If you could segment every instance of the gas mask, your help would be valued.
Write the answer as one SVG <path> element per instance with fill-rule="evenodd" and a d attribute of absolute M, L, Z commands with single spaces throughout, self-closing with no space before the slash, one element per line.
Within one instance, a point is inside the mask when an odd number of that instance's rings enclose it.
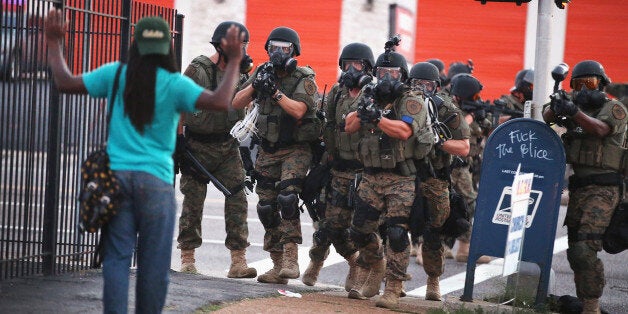
<path fill-rule="evenodd" d="M 606 99 L 606 94 L 603 92 L 596 89 L 594 90 L 589 89 L 584 85 L 580 91 L 574 91 L 574 103 L 579 107 L 585 110 L 590 109 L 599 108 L 605 103 Z"/>
<path fill-rule="evenodd" d="M 383 77 L 379 78 L 377 83 L 374 89 L 374 94 L 375 98 L 378 103 L 390 103 L 403 94 L 404 91 L 408 89 L 408 87 L 397 79 L 393 78 L 390 73 L 386 73 Z"/>
<path fill-rule="evenodd" d="M 292 57 L 294 51 L 291 43 L 286 42 L 274 41 L 270 41 L 268 47 L 269 60 L 273 65 L 277 69 L 281 69 L 289 73 L 293 72 L 296 68 L 297 64 L 297 60 Z"/>
<path fill-rule="evenodd" d="M 437 84 L 435 81 L 422 79 L 414 79 L 414 78 L 410 80 L 411 89 L 415 92 L 419 92 L 424 95 L 428 97 L 431 97 L 435 95 L 437 90 Z"/>
<path fill-rule="evenodd" d="M 341 85 L 346 87 L 350 89 L 355 88 L 361 88 L 372 81 L 372 76 L 368 75 L 364 71 L 360 71 L 351 66 L 350 65 L 348 71 L 343 71 L 338 81 Z"/>

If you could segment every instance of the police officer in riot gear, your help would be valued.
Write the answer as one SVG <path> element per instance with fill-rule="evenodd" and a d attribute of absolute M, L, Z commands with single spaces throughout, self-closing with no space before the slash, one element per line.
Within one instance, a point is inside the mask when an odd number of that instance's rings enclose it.
<path fill-rule="evenodd" d="M 298 67 L 295 57 L 299 56 L 301 51 L 299 35 L 293 29 L 286 27 L 277 27 L 270 32 L 265 44 L 265 49 L 268 53 L 269 61 L 259 66 L 240 92 L 236 94 L 233 103 L 234 108 L 243 108 L 255 100 L 255 105 L 259 107 L 259 115 L 256 122 L 256 127 L 261 149 L 255 163 L 256 191 L 259 197 L 257 208 L 259 218 L 265 228 L 264 249 L 269 252 L 273 263 L 273 269 L 257 277 L 258 282 L 287 284 L 288 279 L 295 279 L 300 276 L 297 245 L 302 243 L 298 194 L 302 189 L 302 184 L 311 163 L 312 156 L 311 143 L 318 140 L 321 132 L 321 120 L 315 115 L 318 89 L 314 79 L 315 73 L 310 67 Z"/>
<path fill-rule="evenodd" d="M 469 59 L 466 64 L 458 61 L 451 64 L 448 69 L 446 78 L 444 82 L 442 82 L 443 88 L 448 92 L 449 92 L 453 77 L 459 74 L 472 74 L 474 69 L 473 62 Z"/>
<path fill-rule="evenodd" d="M 408 80 L 413 92 L 424 98 L 427 106 L 431 106 L 430 119 L 435 127 L 433 131 L 438 139 L 437 143 L 429 154 L 430 170 L 421 181 L 421 191 L 427 203 L 427 230 L 421 230 L 417 232 L 424 232 L 424 244 L 419 244 L 416 261 L 422 263 L 427 276 L 426 300 L 441 300 L 439 285 L 439 278 L 444 270 L 444 253 L 442 228 L 450 213 L 449 191 L 450 187 L 450 166 L 453 155 L 464 157 L 468 155 L 470 147 L 469 141 L 470 130 L 462 111 L 452 103 L 449 97 L 441 93 L 437 94 L 436 91 L 440 84 L 439 70 L 436 66 L 427 62 L 419 62 L 411 68 Z M 441 126 L 441 121 L 449 121 Z"/>
<path fill-rule="evenodd" d="M 437 58 L 434 58 L 426 60 L 426 62 L 430 63 L 436 66 L 438 70 L 439 73 L 440 85 L 443 85 L 447 78 L 447 76 L 445 72 L 445 65 L 443 61 Z"/>
<path fill-rule="evenodd" d="M 586 60 L 577 64 L 573 69 L 570 85 L 572 92 L 568 94 L 561 91 L 553 95 L 550 104 L 546 105 L 543 116 L 547 123 L 561 122 L 567 128 L 567 132 L 562 136 L 568 162 L 572 166 L 574 174 L 569 178 L 569 189 L 570 195 L 565 222 L 568 229 L 568 245 L 567 256 L 570 266 L 574 273 L 577 297 L 583 302 L 583 313 L 600 313 L 599 299 L 602 295 L 605 284 L 603 262 L 597 257 L 597 253 L 602 250 L 602 236 L 609 224 L 613 213 L 622 200 L 625 166 L 621 162 L 626 150 L 625 145 L 628 119 L 626 107 L 619 101 L 609 99 L 602 90 L 610 81 L 601 63 L 591 60 Z"/>
<path fill-rule="evenodd" d="M 348 114 L 345 120 L 345 131 L 350 134 L 359 132 L 361 137 L 358 159 L 364 164 L 364 170 L 355 201 L 355 209 L 349 230 L 350 236 L 359 250 L 358 264 L 362 274 L 370 272 L 364 281 L 361 288 L 352 289 L 349 294 L 349 298 L 367 298 L 378 294 L 382 279 L 386 274 L 386 285 L 384 294 L 375 304 L 380 307 L 396 308 L 402 291 L 402 282 L 411 278 L 407 271 L 410 250 L 408 234 L 410 209 L 414 199 L 416 168 L 415 163 L 425 158 L 433 146 L 434 138 L 426 134 L 427 109 L 422 99 L 413 95 L 405 83 L 408 73 L 406 59 L 401 55 L 391 51 L 387 51 L 378 57 L 374 72 L 378 80 L 376 86 L 368 85 L 364 87 L 358 101 L 358 110 Z M 385 253 L 378 230 L 380 218 L 384 218 L 387 239 Z"/>
<path fill-rule="evenodd" d="M 509 95 L 502 95 L 499 99 L 508 109 L 520 111 L 523 116 L 524 106 L 526 101 L 532 100 L 534 83 L 534 71 L 531 69 L 523 69 L 516 73 L 514 85 L 511 89 Z M 500 124 L 510 119 L 512 117 L 508 115 L 502 115 L 498 118 Z"/>
<path fill-rule="evenodd" d="M 243 163 L 239 153 L 239 143 L 228 133 L 234 124 L 245 116 L 243 110 L 222 111 L 206 110 L 199 111 L 182 115 L 182 124 L 185 128 L 184 134 L 179 134 L 177 147 L 180 149 L 186 145 L 207 170 L 232 192 L 231 196 L 227 197 L 224 204 L 226 237 L 225 244 L 231 253 L 231 264 L 227 277 L 232 278 L 254 278 L 257 274 L 255 269 L 247 266 L 245 255 L 248 245 L 248 226 L 247 222 L 248 204 L 245 193 L 242 189 L 245 178 Z M 205 197 L 207 193 L 207 184 L 185 165 L 181 165 L 180 189 L 184 196 L 181 215 L 179 222 L 178 247 L 181 251 L 181 272 L 196 273 L 194 253 L 196 248 L 200 247 L 202 243 L 201 223 Z M 228 59 L 222 50 L 221 42 L 230 26 L 236 24 L 245 34 L 245 47 L 249 39 L 249 33 L 244 25 L 231 21 L 224 21 L 216 27 L 211 40 L 216 52 L 210 56 L 201 55 L 195 58 L 185 71 L 185 75 L 190 77 L 198 84 L 213 91 L 222 80 Z M 241 61 L 240 83 L 247 79 L 252 61 L 245 53 Z"/>
<path fill-rule="evenodd" d="M 488 115 L 485 111 L 480 109 L 480 110 L 465 112 L 465 118 L 470 128 L 470 150 L 468 156 L 461 162 L 454 162 L 451 167 L 451 181 L 454 188 L 458 193 L 462 195 L 466 202 L 469 210 L 469 216 L 472 217 L 475 211 L 475 201 L 477 197 L 477 187 L 475 177 L 479 178 L 482 155 L 484 147 L 484 140 L 492 126 Z M 462 108 L 463 102 L 481 100 L 480 93 L 483 87 L 481 83 L 473 75 L 463 73 L 457 75 L 452 78 L 451 87 L 451 93 L 456 105 Z M 471 230 L 458 238 L 458 250 L 455 256 L 455 260 L 459 262 L 467 262 L 470 244 Z M 483 256 L 478 259 L 477 263 L 486 263 L 490 262 L 490 257 Z"/>
<path fill-rule="evenodd" d="M 346 259 L 349 265 L 349 273 L 345 282 L 345 288 L 348 293 L 354 286 L 357 276 L 357 250 L 346 232 L 349 227 L 353 211 L 350 192 L 357 175 L 361 175 L 363 165 L 355 157 L 356 151 L 360 138 L 358 133 L 349 134 L 345 130 L 345 123 L 344 118 L 348 113 L 357 110 L 357 97 L 362 87 L 371 82 L 372 78 L 372 72 L 375 62 L 371 49 L 363 43 L 351 43 L 343 48 L 339 60 L 339 66 L 342 72 L 337 84 L 332 87 L 323 104 L 324 113 L 327 118 L 324 129 L 323 136 L 327 152 L 330 157 L 332 179 L 330 189 L 326 190 L 326 203 L 324 216 L 318 222 L 318 228 L 313 235 L 314 241 L 309 253 L 311 261 L 302 278 L 303 283 L 310 286 L 314 285 L 332 244 L 337 252 Z"/>

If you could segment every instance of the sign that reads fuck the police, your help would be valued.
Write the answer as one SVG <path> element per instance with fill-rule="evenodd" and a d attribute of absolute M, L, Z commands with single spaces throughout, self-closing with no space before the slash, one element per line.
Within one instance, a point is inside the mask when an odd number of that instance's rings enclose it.
<path fill-rule="evenodd" d="M 562 142 L 554 130 L 541 121 L 523 118 L 508 121 L 495 129 L 488 138 L 483 153 L 482 171 L 479 184 L 467 270 L 463 300 L 471 300 L 475 267 L 475 261 L 482 255 L 497 257 L 504 257 L 510 223 L 513 216 L 511 201 L 513 194 L 512 185 L 519 166 L 522 173 L 532 174 L 534 183 L 530 190 L 523 212 L 520 222 L 525 225 L 525 240 L 521 249 L 521 261 L 537 263 L 541 269 L 541 288 L 537 290 L 537 295 L 547 292 L 554 241 L 556 230 L 564 177 L 565 163 L 565 154 Z"/>

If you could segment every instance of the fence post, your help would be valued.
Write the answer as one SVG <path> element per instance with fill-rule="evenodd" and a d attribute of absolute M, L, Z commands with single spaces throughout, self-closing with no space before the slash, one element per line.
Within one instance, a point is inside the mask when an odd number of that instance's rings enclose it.
<path fill-rule="evenodd" d="M 179 69 L 183 70 L 182 65 L 182 44 L 183 30 L 184 14 L 175 13 L 175 34 L 174 47 L 176 55 L 176 58 Z"/>
<path fill-rule="evenodd" d="M 131 19 L 132 1 L 122 1 L 122 10 L 121 14 L 122 18 L 121 22 L 120 53 L 120 61 L 125 62 L 127 60 L 130 41 Z"/>
<path fill-rule="evenodd" d="M 59 157 L 60 145 L 59 131 L 60 123 L 60 112 L 59 108 L 60 102 L 60 94 L 53 81 L 54 80 L 50 80 L 50 99 L 48 129 L 46 168 L 46 172 L 44 204 L 44 213 L 42 242 L 42 270 L 44 275 L 51 275 L 55 274 L 56 245 L 57 213 L 57 209 L 59 205 L 59 185 L 58 178 L 60 166 L 60 155 Z M 63 10 L 63 2 L 57 2 L 52 5 L 56 8 Z"/>

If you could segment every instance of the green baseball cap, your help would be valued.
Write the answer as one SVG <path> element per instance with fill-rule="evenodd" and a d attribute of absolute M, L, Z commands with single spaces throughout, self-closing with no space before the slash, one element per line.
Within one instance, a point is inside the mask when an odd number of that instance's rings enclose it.
<path fill-rule="evenodd" d="M 147 55 L 151 54 L 168 55 L 169 53 L 171 38 L 169 25 L 163 18 L 155 16 L 150 17 L 144 17 L 138 21 L 135 27 L 134 38 L 137 43 L 140 55 Z"/>

